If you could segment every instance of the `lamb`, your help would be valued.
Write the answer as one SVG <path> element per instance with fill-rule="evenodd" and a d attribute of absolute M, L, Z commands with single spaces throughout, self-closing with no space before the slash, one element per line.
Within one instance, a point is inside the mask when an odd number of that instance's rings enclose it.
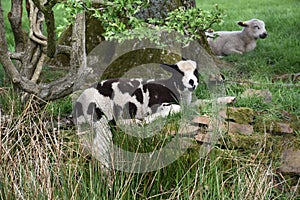
<path fill-rule="evenodd" d="M 256 48 L 256 40 L 260 38 L 263 39 L 267 37 L 267 32 L 265 28 L 265 24 L 263 21 L 256 19 L 252 19 L 244 22 L 240 21 L 236 23 L 244 28 L 240 31 L 224 31 L 209 33 L 207 33 L 208 38 L 208 42 L 212 50 L 216 55 L 221 56 L 225 56 L 236 53 L 241 54 L 251 51 Z"/>
<path fill-rule="evenodd" d="M 173 65 L 161 65 L 162 68 L 172 73 L 170 79 L 162 80 L 126 79 L 120 78 L 104 80 L 83 91 L 75 103 L 74 108 L 74 120 L 78 126 L 78 132 L 85 149 L 100 161 L 105 167 L 110 168 L 112 164 L 112 160 L 110 150 L 112 143 L 113 128 L 111 124 L 115 125 L 119 123 L 150 123 L 159 117 L 165 117 L 170 114 L 179 112 L 181 108 L 180 103 L 190 104 L 192 100 L 192 93 L 196 88 L 198 84 L 198 72 L 196 62 L 189 60 L 182 60 Z"/>

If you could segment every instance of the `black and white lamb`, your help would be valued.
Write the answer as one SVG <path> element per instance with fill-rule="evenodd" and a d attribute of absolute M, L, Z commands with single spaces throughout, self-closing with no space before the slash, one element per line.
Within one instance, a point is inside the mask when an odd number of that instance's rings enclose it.
<path fill-rule="evenodd" d="M 175 65 L 161 65 L 162 68 L 172 73 L 170 79 L 162 80 L 126 79 L 120 78 L 104 80 L 96 84 L 92 87 L 84 90 L 75 103 L 74 112 L 75 121 L 78 126 L 78 134 L 81 135 L 83 146 L 106 167 L 110 167 L 112 161 L 110 150 L 112 143 L 112 135 L 111 124 L 119 124 L 115 122 L 128 123 L 149 123 L 160 117 L 165 117 L 173 113 L 179 112 L 181 108 L 180 103 L 190 104 L 192 100 L 192 93 L 198 85 L 198 72 L 196 62 L 190 60 L 178 61 Z"/>
<path fill-rule="evenodd" d="M 252 19 L 244 22 L 240 21 L 237 23 L 244 28 L 240 31 L 217 31 L 219 32 L 205 33 L 208 37 L 208 42 L 212 50 L 216 55 L 220 56 L 224 56 L 236 53 L 241 54 L 251 51 L 256 48 L 256 42 L 259 38 L 263 39 L 267 37 L 267 32 L 265 28 L 265 23 L 261 20 L 256 19 Z"/>

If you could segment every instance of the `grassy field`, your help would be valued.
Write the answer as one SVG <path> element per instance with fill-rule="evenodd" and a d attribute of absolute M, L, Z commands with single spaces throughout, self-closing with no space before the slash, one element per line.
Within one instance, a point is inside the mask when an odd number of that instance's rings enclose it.
<path fill-rule="evenodd" d="M 246 75 L 250 74 L 254 79 L 271 79 L 274 74 L 278 74 L 299 72 L 300 42 L 299 20 L 300 16 L 299 9 L 300 2 L 296 0 L 287 0 L 284 4 L 277 0 L 270 0 L 259 2 L 255 0 L 243 1 L 244 0 L 230 1 L 223 0 L 202 1 L 198 0 L 197 5 L 204 9 L 209 9 L 212 4 L 218 4 L 223 9 L 226 16 L 222 25 L 216 26 L 215 25 L 214 30 L 239 30 L 242 28 L 235 24 L 238 21 L 245 21 L 249 19 L 256 18 L 265 21 L 267 31 L 269 35 L 265 40 L 258 40 L 258 48 L 254 51 L 242 56 L 233 56 L 226 58 L 226 60 L 234 63 L 234 69 Z"/>
<path fill-rule="evenodd" d="M 1 105 L 10 108 L 6 114 L 9 119 L 4 123 L 0 121 L 0 199 L 212 199 L 299 199 L 300 195 L 292 186 L 300 184 L 298 179 L 283 176 L 277 172 L 276 163 L 273 163 L 271 152 L 265 148 L 268 141 L 262 141 L 250 151 L 226 147 L 226 141 L 222 141 L 213 148 L 209 156 L 203 157 L 200 154 L 201 145 L 197 145 L 189 150 L 181 157 L 169 166 L 154 172 L 140 174 L 120 172 L 113 174 L 114 180 L 101 173 L 102 169 L 97 160 L 84 153 L 78 144 L 78 140 L 74 129 L 60 126 L 57 122 L 63 116 L 69 115 L 71 108 L 71 100 L 61 100 L 48 104 L 44 109 L 37 109 L 34 98 L 25 105 L 21 111 L 19 98 L 8 89 L 4 89 L 0 94 Z M 279 111 L 284 110 L 296 116 L 300 116 L 299 86 L 290 87 L 292 81 L 271 81 L 277 75 L 300 72 L 300 0 L 288 0 L 284 2 L 277 0 L 262 1 L 258 0 L 237 0 L 233 1 L 223 0 L 198 0 L 196 5 L 204 9 L 211 9 L 213 4 L 217 3 L 223 9 L 226 16 L 223 24 L 213 27 L 216 30 L 240 30 L 235 21 L 257 18 L 265 21 L 269 36 L 264 40 L 259 40 L 257 48 L 253 51 L 243 55 L 233 55 L 221 59 L 225 62 L 220 62 L 220 68 L 228 80 L 233 81 L 226 84 L 227 95 L 236 96 L 239 100 L 235 106 L 244 106 L 252 108 L 256 111 L 265 111 L 264 118 L 282 118 Z M 266 104 L 254 99 L 240 100 L 240 94 L 248 88 L 261 89 L 269 89 L 273 95 L 273 103 Z M 5 86 L 3 72 L 0 67 L 0 87 Z M 2 3 L 7 14 L 9 3 L 7 1 Z M 13 37 L 9 36 L 10 49 L 13 49 Z M 246 81 L 254 83 L 241 85 L 233 82 L 243 82 Z M 8 21 L 5 28 L 9 33 Z"/>
<path fill-rule="evenodd" d="M 258 40 L 257 48 L 253 51 L 243 55 L 234 55 L 223 58 L 222 60 L 227 61 L 225 65 L 220 64 L 221 70 L 225 75 L 228 80 L 237 81 L 242 81 L 259 82 L 250 86 L 255 89 L 267 89 L 271 91 L 274 97 L 274 103 L 271 107 L 278 109 L 284 109 L 299 116 L 300 114 L 299 87 L 285 87 L 281 81 L 273 82 L 274 77 L 285 74 L 294 73 L 299 73 L 300 69 L 300 23 L 299 25 L 300 14 L 299 10 L 300 2 L 296 0 L 288 0 L 283 4 L 278 0 L 270 0 L 261 2 L 254 0 L 245 1 L 241 0 L 234 1 L 218 0 L 207 1 L 203 0 L 198 0 L 196 5 L 204 9 L 210 9 L 212 5 L 217 4 L 223 9 L 226 16 L 223 24 L 214 26 L 213 30 L 242 30 L 236 23 L 238 21 L 245 21 L 249 19 L 256 18 L 265 21 L 268 37 L 263 40 Z M 240 92 L 246 90 L 244 85 L 241 89 L 238 85 L 230 84 L 227 88 L 228 95 L 239 96 Z M 252 107 L 250 102 L 248 106 Z"/>

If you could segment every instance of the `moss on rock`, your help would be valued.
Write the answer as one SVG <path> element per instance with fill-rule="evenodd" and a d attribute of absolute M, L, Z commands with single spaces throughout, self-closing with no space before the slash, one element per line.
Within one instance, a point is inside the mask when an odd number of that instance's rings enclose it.
<path fill-rule="evenodd" d="M 243 107 L 236 108 L 234 107 L 229 107 L 227 110 L 227 114 L 228 118 L 233 120 L 237 123 L 242 124 L 249 124 L 253 123 L 254 119 L 254 112 L 251 108 Z"/>
<path fill-rule="evenodd" d="M 272 162 L 274 167 L 278 167 L 282 156 L 282 152 L 287 149 L 291 148 L 296 151 L 296 150 L 300 150 L 300 140 L 296 137 L 292 135 L 286 136 L 266 134 L 262 135 L 262 134 L 245 135 L 239 134 L 227 134 L 224 138 L 222 145 L 226 146 L 230 150 L 239 150 L 243 154 L 253 155 L 253 154 L 266 159 L 274 161 Z"/>
<path fill-rule="evenodd" d="M 272 133 L 280 133 L 281 131 L 281 129 L 279 125 L 278 125 L 276 120 L 271 119 L 269 120 L 264 120 L 256 121 L 256 123 L 254 125 L 254 130 L 259 133 L 265 133 L 263 132 Z"/>

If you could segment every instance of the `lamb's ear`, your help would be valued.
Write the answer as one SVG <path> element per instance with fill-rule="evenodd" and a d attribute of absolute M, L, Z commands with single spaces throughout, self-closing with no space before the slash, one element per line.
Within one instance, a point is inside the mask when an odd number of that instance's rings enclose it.
<path fill-rule="evenodd" d="M 247 27 L 249 25 L 245 22 L 239 21 L 237 24 L 243 27 Z"/>
<path fill-rule="evenodd" d="M 171 65 L 167 64 L 160 64 L 160 67 L 165 70 L 172 73 L 173 74 L 177 73 L 175 72 L 182 74 L 181 70 L 179 68 L 176 64 Z"/>

